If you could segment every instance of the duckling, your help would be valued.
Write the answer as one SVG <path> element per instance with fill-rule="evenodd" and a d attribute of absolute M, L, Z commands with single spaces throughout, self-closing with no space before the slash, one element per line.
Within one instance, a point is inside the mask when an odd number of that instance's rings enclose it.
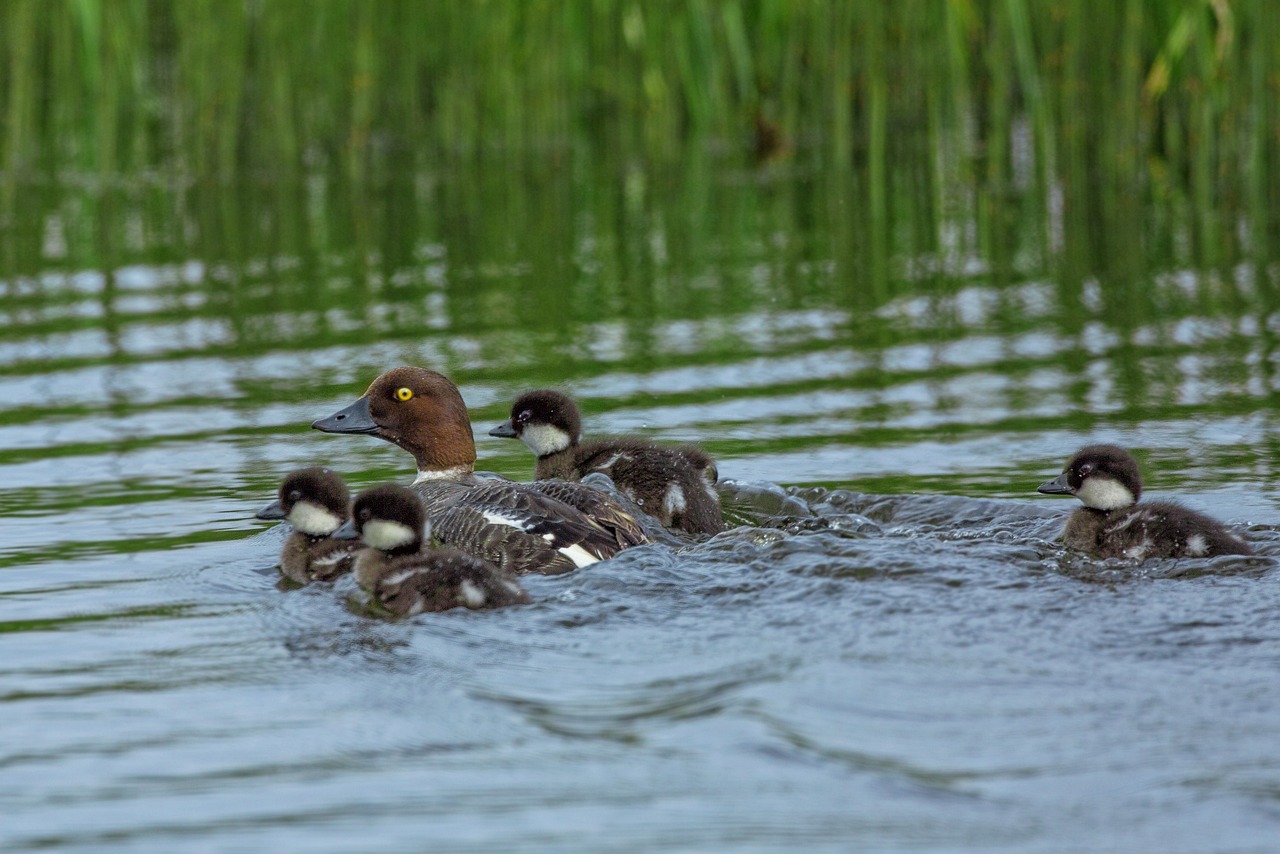
<path fill-rule="evenodd" d="M 285 519 L 296 529 L 286 540 L 281 551 L 280 569 L 284 578 L 301 585 L 316 581 L 330 581 L 351 569 L 356 544 L 331 536 L 348 518 L 349 491 L 342 478 L 328 468 L 312 467 L 297 470 L 286 476 L 279 487 L 278 500 L 254 514 L 260 519 Z"/>
<path fill-rule="evenodd" d="M 1071 458 L 1060 476 L 1041 485 L 1037 491 L 1046 494 L 1070 494 L 1080 499 L 1084 505 L 1072 514 L 1065 529 L 1064 541 L 1067 546 L 1104 558 L 1121 557 L 1141 560 L 1160 557 L 1198 557 L 1229 554 L 1253 555 L 1253 550 L 1243 539 L 1212 518 L 1171 502 L 1138 502 L 1143 490 L 1137 462 L 1126 450 L 1114 445 L 1101 444 L 1084 447 Z"/>
<path fill-rule="evenodd" d="M 712 458 L 696 446 L 669 447 L 636 438 L 614 438 L 581 442 L 581 413 L 572 398 L 552 389 L 540 389 L 523 394 L 513 403 L 510 420 L 489 430 L 490 436 L 519 439 L 537 455 L 536 476 L 540 481 L 555 478 L 576 481 L 595 471 L 608 475 L 623 493 L 668 527 L 674 527 L 692 534 L 714 534 L 725 530 L 719 498 L 714 486 L 718 473 Z"/>
<path fill-rule="evenodd" d="M 415 457 L 419 474 L 412 487 L 422 500 L 436 539 L 514 573 L 560 574 L 613 556 L 623 549 L 650 541 L 638 521 L 607 493 L 576 483 L 572 496 L 558 492 L 554 497 L 539 490 L 537 485 L 476 478 L 473 471 L 476 458 L 472 426 L 459 390 L 445 375 L 425 369 L 406 365 L 378 376 L 358 401 L 311 425 L 322 432 L 372 435 L 400 446 Z"/>
<path fill-rule="evenodd" d="M 388 484 L 366 490 L 356 498 L 351 519 L 333 535 L 340 538 L 360 538 L 366 546 L 356 556 L 354 574 L 357 583 L 375 596 L 380 605 L 393 614 L 408 615 L 465 607 L 475 610 L 527 603 L 531 600 L 515 579 L 487 562 L 453 548 L 423 549 L 424 540 L 430 537 L 423 506 L 416 492 L 403 486 Z"/>

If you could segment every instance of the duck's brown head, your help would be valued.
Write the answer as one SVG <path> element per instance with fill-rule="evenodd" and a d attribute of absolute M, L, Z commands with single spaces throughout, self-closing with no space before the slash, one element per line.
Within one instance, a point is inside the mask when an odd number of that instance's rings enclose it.
<path fill-rule="evenodd" d="M 405 366 L 387 371 L 375 379 L 361 398 L 345 408 L 325 418 L 313 422 L 312 427 L 324 432 L 373 435 L 396 444 L 413 455 L 420 472 L 436 472 L 459 469 L 470 471 L 476 459 L 475 448 L 468 412 L 457 387 L 444 375 L 424 368 Z"/>

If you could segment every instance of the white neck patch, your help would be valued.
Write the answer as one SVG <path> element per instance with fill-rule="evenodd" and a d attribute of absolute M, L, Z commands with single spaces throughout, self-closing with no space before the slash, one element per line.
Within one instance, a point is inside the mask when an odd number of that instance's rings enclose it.
<path fill-rule="evenodd" d="M 418 538 L 419 534 L 407 526 L 398 522 L 383 520 L 372 520 L 365 523 L 362 530 L 362 538 L 365 544 L 373 548 L 383 551 L 391 550 L 411 544 Z"/>
<path fill-rule="evenodd" d="M 539 457 L 563 451 L 570 446 L 571 439 L 568 433 L 556 427 L 546 424 L 527 425 L 520 436 L 521 441 L 525 444 Z"/>
<path fill-rule="evenodd" d="M 472 473 L 472 466 L 463 465 L 446 469 L 438 470 L 418 470 L 417 477 L 413 483 L 416 484 L 426 481 L 437 480 L 457 480 L 465 477 Z"/>
<path fill-rule="evenodd" d="M 329 510 L 309 501 L 297 501 L 286 518 L 298 531 L 311 536 L 327 536 L 331 534 L 341 525 L 344 520 Z"/>
<path fill-rule="evenodd" d="M 1096 474 L 1085 479 L 1074 495 L 1087 507 L 1099 510 L 1112 510 L 1130 506 L 1136 502 L 1131 491 L 1116 480 Z"/>

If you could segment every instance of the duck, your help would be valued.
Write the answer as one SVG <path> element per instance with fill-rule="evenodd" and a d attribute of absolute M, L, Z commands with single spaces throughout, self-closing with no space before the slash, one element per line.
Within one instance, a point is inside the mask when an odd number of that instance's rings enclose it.
<path fill-rule="evenodd" d="M 1073 495 L 1084 504 L 1069 517 L 1064 534 L 1064 545 L 1103 558 L 1147 559 L 1254 554 L 1253 550 L 1243 538 L 1212 518 L 1172 502 L 1157 501 L 1141 502 L 1142 484 L 1138 466 L 1131 453 L 1116 445 L 1098 444 L 1084 447 L 1069 459 L 1061 475 L 1039 486 L 1037 491 L 1044 494 Z"/>
<path fill-rule="evenodd" d="M 693 445 L 671 447 L 636 438 L 610 438 L 581 442 L 581 412 L 572 397 L 553 389 L 540 389 L 524 393 L 513 402 L 510 419 L 488 431 L 490 436 L 520 439 L 537 457 L 535 476 L 540 480 L 562 479 L 575 482 L 596 471 L 608 475 L 621 492 L 667 527 L 698 535 L 712 535 L 726 530 L 715 483 L 719 475 L 713 459 L 702 449 Z"/>
<path fill-rule="evenodd" d="M 466 406 L 455 384 L 438 371 L 404 365 L 379 375 L 357 401 L 311 425 L 326 433 L 370 435 L 395 444 L 415 457 L 418 473 L 412 487 L 424 504 L 427 521 L 439 541 L 519 575 L 528 573 L 561 574 L 612 557 L 624 549 L 651 541 L 638 521 L 606 493 L 582 484 L 573 484 L 580 507 L 568 502 L 562 493 L 554 497 L 539 490 L 536 485 L 475 477 L 476 455 L 472 427 Z"/>
<path fill-rule="evenodd" d="M 279 567 L 283 577 L 298 585 L 306 585 L 313 581 L 331 581 L 351 570 L 356 544 L 332 536 L 348 518 L 349 491 L 342 477 L 327 467 L 307 467 L 290 472 L 282 481 L 278 490 L 278 499 L 255 513 L 257 519 L 287 521 L 295 528 L 283 544 Z"/>
<path fill-rule="evenodd" d="M 477 610 L 529 603 L 531 599 L 513 576 L 490 563 L 454 548 L 423 549 L 431 534 L 420 497 L 409 488 L 393 483 L 365 489 L 354 501 L 351 517 L 332 536 L 350 541 L 358 539 L 366 546 L 357 553 L 354 564 L 355 582 L 372 594 L 380 607 L 395 615 L 407 616 L 462 607 Z"/>

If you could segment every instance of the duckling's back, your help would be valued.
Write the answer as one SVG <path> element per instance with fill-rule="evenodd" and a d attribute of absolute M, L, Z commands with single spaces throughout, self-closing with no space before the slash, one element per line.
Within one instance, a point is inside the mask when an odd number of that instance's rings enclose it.
<path fill-rule="evenodd" d="M 1104 558 L 1120 557 L 1133 559 L 1199 557 L 1234 554 L 1247 555 L 1255 553 L 1246 541 L 1214 519 L 1173 502 L 1156 501 L 1139 503 L 1119 510 L 1101 511 L 1082 508 L 1076 511 L 1069 520 L 1064 539 L 1066 546 L 1090 552 Z"/>

